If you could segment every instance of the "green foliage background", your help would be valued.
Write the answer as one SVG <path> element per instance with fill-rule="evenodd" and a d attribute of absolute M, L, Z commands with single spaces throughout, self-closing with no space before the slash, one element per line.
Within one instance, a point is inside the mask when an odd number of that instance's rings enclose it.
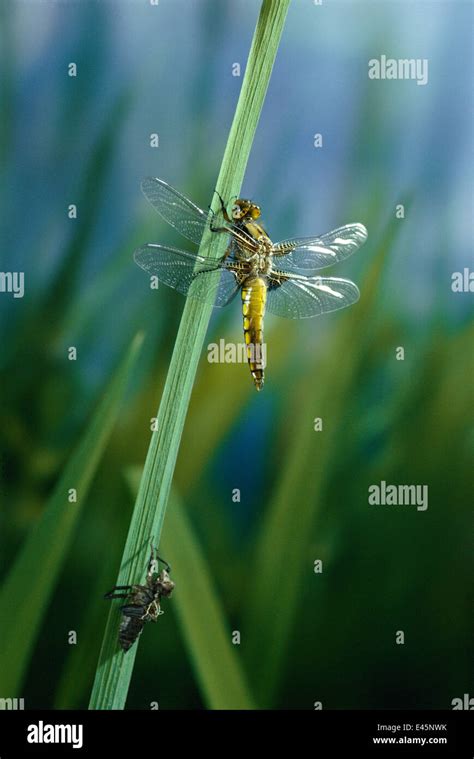
<path fill-rule="evenodd" d="M 459 93 L 469 86 L 469 72 L 446 53 L 455 47 L 473 58 L 465 23 L 468 6 L 408 4 L 333 3 L 331 7 L 292 3 L 242 191 L 259 201 L 273 239 L 323 232 L 349 221 L 361 221 L 369 230 L 369 243 L 333 274 L 351 277 L 360 285 L 362 300 L 346 312 L 303 323 L 267 318 L 268 367 L 265 390 L 256 395 L 246 366 L 200 362 L 179 456 L 162 549 L 173 568 L 176 590 L 158 624 L 144 630 L 126 707 L 148 709 L 154 700 L 163 708 L 312 708 L 316 700 L 326 708 L 450 708 L 451 700 L 469 691 L 472 651 L 467 579 L 473 570 L 469 532 L 472 477 L 473 332 L 469 294 L 451 291 L 451 273 L 470 265 L 465 241 L 473 238 L 469 206 L 468 131 Z M 108 611 L 102 596 L 115 582 L 133 506 L 133 484 L 144 461 L 184 302 L 165 287 L 154 293 L 130 257 L 135 246 L 150 240 L 188 247 L 155 215 L 138 192 L 142 176 L 159 175 L 205 207 L 210 201 L 242 79 L 231 74 L 235 61 L 244 66 L 260 4 L 246 0 L 223 4 L 162 1 L 156 9 L 125 2 L 112 6 L 4 3 L 1 12 L 1 271 L 25 271 L 25 298 L 1 295 L 1 393 L 0 642 L 0 697 L 25 697 L 27 708 L 87 708 Z M 107 422 L 108 443 L 74 525 L 42 533 L 38 526 L 54 502 L 67 465 L 77 464 L 77 442 L 95 430 L 94 456 L 104 443 L 104 428 L 97 430 L 118 364 L 138 330 L 145 331 L 144 345 L 127 372 L 127 391 L 119 411 L 116 393 Z M 430 83 L 369 81 L 366 62 L 384 52 L 395 57 L 430 57 Z M 368 505 L 368 487 L 380 482 L 429 485 L 429 509 Z M 45 617 L 30 616 L 27 636 L 21 626 L 28 598 L 28 577 L 40 572 L 51 583 Z M 241 318 L 236 304 L 213 316 L 206 341 L 241 341 Z M 26 546 L 32 546 L 27 574 L 20 574 L 12 602 L 11 578 Z M 60 572 L 44 558 L 58 554 L 58 540 L 65 550 Z M 67 220 L 68 204 L 78 203 L 78 220 Z M 78 78 L 67 77 L 68 62 L 78 62 Z M 241 632 L 241 646 L 227 646 L 235 629 Z M 149 148 L 150 132 L 160 134 L 160 148 Z M 323 151 L 312 146 L 316 132 L 323 133 Z M 66 360 L 70 345 L 78 347 L 78 361 Z M 405 204 L 405 219 L 395 219 L 396 204 Z M 25 660 L 13 676 L 6 662 Z M 68 631 L 77 630 L 78 644 L 68 645 Z M 323 559 L 323 574 L 312 571 L 315 559 Z M 394 643 L 397 630 L 405 631 L 405 645 Z M 397 346 L 405 347 L 405 361 L 394 358 Z M 314 432 L 314 418 L 323 418 L 323 432 Z M 232 502 L 233 488 L 241 488 L 241 503 Z"/>

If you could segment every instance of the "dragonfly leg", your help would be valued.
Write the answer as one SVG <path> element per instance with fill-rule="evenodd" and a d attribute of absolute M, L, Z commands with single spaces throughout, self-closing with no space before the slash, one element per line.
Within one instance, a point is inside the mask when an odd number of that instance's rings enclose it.
<path fill-rule="evenodd" d="M 232 223 L 232 219 L 228 216 L 227 210 L 225 202 L 220 194 L 216 189 L 214 192 L 216 194 L 219 199 L 221 207 L 221 211 L 225 220 L 230 223 Z"/>
<path fill-rule="evenodd" d="M 165 567 L 168 572 L 170 571 L 170 567 L 168 563 L 157 554 L 157 548 L 154 547 L 152 541 L 151 546 L 151 551 L 149 563 L 148 568 L 148 576 L 151 576 L 153 574 L 152 570 L 155 562 L 161 562 Z"/>
<path fill-rule="evenodd" d="M 147 577 L 151 577 L 153 573 L 153 568 L 154 566 L 156 549 L 153 545 L 153 541 L 151 541 L 150 546 L 150 556 L 147 569 Z"/>
<path fill-rule="evenodd" d="M 104 595 L 104 598 L 109 599 L 121 598 L 125 598 L 129 596 L 133 586 L 116 586 L 110 591 Z M 121 593 L 116 593 L 116 591 L 126 591 Z"/>
<path fill-rule="evenodd" d="M 171 572 L 171 568 L 169 564 L 163 559 L 157 555 L 156 558 L 159 561 L 164 565 L 167 572 Z"/>
<path fill-rule="evenodd" d="M 224 226 L 219 227 L 213 225 L 212 221 L 211 220 L 210 227 L 211 231 L 215 233 L 223 233 L 230 234 L 230 232 L 229 228 Z"/>
<path fill-rule="evenodd" d="M 227 258 L 228 258 L 230 254 L 231 254 L 233 249 L 232 244 L 228 246 L 228 247 L 224 253 L 221 260 L 223 261 Z"/>
<path fill-rule="evenodd" d="M 232 219 L 228 216 L 226 205 L 221 195 L 215 189 L 214 194 L 216 194 L 219 199 L 221 208 L 220 209 L 221 212 L 225 221 L 232 224 Z M 213 226 L 213 222 L 211 220 L 210 227 L 211 231 L 216 232 L 229 233 L 228 227 L 219 227 Z M 211 208 L 212 220 L 216 214 Z"/>

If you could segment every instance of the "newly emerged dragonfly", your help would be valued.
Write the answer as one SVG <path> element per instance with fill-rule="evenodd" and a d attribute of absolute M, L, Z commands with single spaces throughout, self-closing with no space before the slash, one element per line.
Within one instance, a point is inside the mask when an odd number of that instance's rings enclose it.
<path fill-rule="evenodd" d="M 351 280 L 317 276 L 318 270 L 344 260 L 358 249 L 367 239 L 367 230 L 362 224 L 356 223 L 346 225 L 320 236 L 289 239 L 274 244 L 258 220 L 261 214 L 260 208 L 250 200 L 236 199 L 229 215 L 225 204 L 221 198 L 221 226 L 216 225 L 216 214 L 205 212 L 164 181 L 156 178 L 147 178 L 142 183 L 143 194 L 165 220 L 184 236 L 198 245 L 206 229 L 229 236 L 229 243 L 224 256 L 216 259 L 158 244 L 146 244 L 133 253 L 136 263 L 160 281 L 186 295 L 222 307 L 230 303 L 240 289 L 241 293 L 244 335 L 250 368 L 257 391 L 262 388 L 264 381 L 263 327 L 265 311 L 287 318 L 308 318 L 349 306 L 359 299 L 359 290 Z"/>
<path fill-rule="evenodd" d="M 145 585 L 138 584 L 123 586 L 116 586 L 103 597 L 110 600 L 120 598 L 127 599 L 127 603 L 121 607 L 122 615 L 119 632 L 119 644 L 126 653 L 141 633 L 145 623 L 149 621 L 156 622 L 158 618 L 163 612 L 160 605 L 161 598 L 171 595 L 176 584 L 170 578 L 170 566 L 156 554 L 152 544 Z M 160 562 L 165 566 L 158 572 Z"/>

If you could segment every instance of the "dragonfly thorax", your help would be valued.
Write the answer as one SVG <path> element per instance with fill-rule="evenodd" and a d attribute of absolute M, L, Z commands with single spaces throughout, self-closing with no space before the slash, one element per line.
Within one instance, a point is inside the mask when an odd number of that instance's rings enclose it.
<path fill-rule="evenodd" d="M 268 236 L 261 236 L 258 241 L 259 245 L 258 256 L 258 271 L 263 274 L 268 274 L 272 269 L 273 243 Z"/>
<path fill-rule="evenodd" d="M 250 251 L 242 247 L 238 249 L 238 258 L 250 264 L 249 268 L 252 274 L 268 274 L 272 270 L 273 244 L 267 236 L 263 235 L 256 239 L 257 244 L 256 249 Z"/>

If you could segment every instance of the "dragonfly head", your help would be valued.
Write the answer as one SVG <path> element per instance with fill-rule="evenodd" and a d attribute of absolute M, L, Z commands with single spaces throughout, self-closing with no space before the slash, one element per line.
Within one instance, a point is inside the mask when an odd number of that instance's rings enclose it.
<path fill-rule="evenodd" d="M 261 213 L 260 207 L 249 200 L 243 199 L 237 199 L 232 207 L 231 212 L 233 220 L 237 221 L 241 221 L 245 219 L 256 219 L 260 217 Z"/>
<path fill-rule="evenodd" d="M 160 596 L 170 596 L 175 586 L 175 583 L 171 579 L 167 570 L 163 569 L 159 575 L 156 582 L 156 586 Z"/>

